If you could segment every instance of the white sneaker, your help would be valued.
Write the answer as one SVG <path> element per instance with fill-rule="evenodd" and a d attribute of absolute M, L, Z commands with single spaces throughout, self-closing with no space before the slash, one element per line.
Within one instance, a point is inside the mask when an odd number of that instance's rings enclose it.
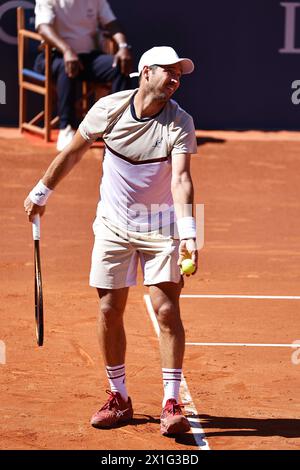
<path fill-rule="evenodd" d="M 75 135 L 75 131 L 72 129 L 71 125 L 68 125 L 65 129 L 61 129 L 59 132 L 57 141 L 57 145 L 56 147 L 58 151 L 62 151 L 72 140 L 74 135 Z"/>

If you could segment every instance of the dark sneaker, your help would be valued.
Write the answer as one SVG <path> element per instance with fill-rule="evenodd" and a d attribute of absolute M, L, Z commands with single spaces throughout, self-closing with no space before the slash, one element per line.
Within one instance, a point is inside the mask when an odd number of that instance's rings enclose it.
<path fill-rule="evenodd" d="M 190 424 L 187 418 L 182 414 L 182 409 L 185 405 L 180 404 L 174 399 L 168 399 L 165 406 L 163 409 L 160 418 L 161 427 L 160 425 L 161 434 L 165 435 L 174 434 L 179 434 L 187 432 L 190 430 Z"/>
<path fill-rule="evenodd" d="M 125 402 L 119 392 L 111 392 L 110 390 L 106 390 L 106 393 L 110 394 L 109 398 L 102 408 L 93 415 L 91 419 L 91 425 L 97 428 L 110 428 L 128 422 L 132 419 L 133 415 L 133 410 L 131 400 L 129 397 L 127 402 Z"/>

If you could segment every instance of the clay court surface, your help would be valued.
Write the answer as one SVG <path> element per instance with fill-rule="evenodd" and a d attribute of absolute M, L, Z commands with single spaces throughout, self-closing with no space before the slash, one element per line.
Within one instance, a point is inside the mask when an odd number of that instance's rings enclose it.
<path fill-rule="evenodd" d="M 205 203 L 205 245 L 200 254 L 200 268 L 197 275 L 186 280 L 183 294 L 208 295 L 293 296 L 297 298 L 227 298 L 205 297 L 181 298 L 182 315 L 186 330 L 186 341 L 190 343 L 227 343 L 222 345 L 187 345 L 184 366 L 186 383 L 205 436 L 199 440 L 199 425 L 195 422 L 194 432 L 176 439 L 161 437 L 159 431 L 159 417 L 161 409 L 162 385 L 157 337 L 143 297 L 148 291 L 141 284 L 131 290 L 125 316 L 127 332 L 127 383 L 135 411 L 133 424 L 111 430 L 96 430 L 89 425 L 90 416 L 106 399 L 107 380 L 103 368 L 96 337 L 97 297 L 95 291 L 87 285 L 93 236 L 91 228 L 98 198 L 98 183 L 101 173 L 102 148 L 96 148 L 89 151 L 78 166 L 60 185 L 50 200 L 42 224 L 41 250 L 44 288 L 45 342 L 41 349 L 36 344 L 34 325 L 33 273 L 33 246 L 30 226 L 23 210 L 23 200 L 56 154 L 54 145 L 44 145 L 40 140 L 21 137 L 17 132 L 2 129 L 0 137 L 1 157 L 1 296 L 0 339 L 6 347 L 6 364 L 0 364 L 0 400 L 1 406 L 0 449 L 44 449 L 197 450 L 201 448 L 222 449 L 300 449 L 300 405 L 299 400 L 300 348 L 282 347 L 300 339 L 299 301 L 300 253 L 300 210 L 299 133 L 242 133 L 198 132 L 198 154 L 192 157 L 192 167 L 196 203 Z M 229 343 L 266 344 L 278 346 L 234 346 Z"/>

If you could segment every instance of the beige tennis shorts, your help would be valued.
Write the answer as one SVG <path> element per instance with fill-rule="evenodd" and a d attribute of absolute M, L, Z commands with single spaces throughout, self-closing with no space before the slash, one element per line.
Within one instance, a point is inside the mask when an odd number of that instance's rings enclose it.
<path fill-rule="evenodd" d="M 93 249 L 90 276 L 90 286 L 105 289 L 117 289 L 136 285 L 137 277 L 137 268 L 140 260 L 144 278 L 144 285 L 150 285 L 157 284 L 163 282 L 172 282 L 179 283 L 181 279 L 180 269 L 177 264 L 178 254 L 179 240 L 155 231 L 144 233 L 129 231 L 125 231 L 112 225 L 107 219 L 102 219 L 98 216 L 93 226 L 95 236 L 95 240 Z"/>

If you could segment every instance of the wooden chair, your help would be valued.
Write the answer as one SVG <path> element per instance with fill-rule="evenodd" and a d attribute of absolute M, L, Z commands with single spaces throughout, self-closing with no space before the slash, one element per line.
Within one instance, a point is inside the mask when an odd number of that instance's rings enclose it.
<path fill-rule="evenodd" d="M 41 35 L 26 26 L 25 13 L 23 7 L 17 7 L 17 14 L 18 46 L 18 66 L 19 88 L 19 128 L 21 132 L 26 130 L 43 136 L 46 142 L 51 141 L 51 131 L 57 124 L 59 120 L 58 116 L 52 117 L 53 102 L 56 95 L 55 88 L 51 72 L 51 45 L 44 41 Z M 87 112 L 92 101 L 108 94 L 111 92 L 111 83 L 103 83 L 83 81 L 81 88 L 81 96 L 77 103 L 76 109 L 82 118 Z M 32 52 L 32 42 L 38 43 L 43 48 L 45 55 L 45 75 L 37 73 L 33 70 L 33 63 L 26 64 L 35 51 L 35 57 L 38 51 L 38 46 Z M 28 118 L 28 91 L 43 96 L 44 105 L 42 111 L 38 112 L 34 117 Z M 116 52 L 116 44 L 108 34 L 104 33 L 102 37 L 101 44 L 103 52 L 113 54 Z"/>
<path fill-rule="evenodd" d="M 25 20 L 24 9 L 18 6 L 17 11 L 18 47 L 18 65 L 19 87 L 19 127 L 20 131 L 26 130 L 43 136 L 45 141 L 49 143 L 51 130 L 57 123 L 59 119 L 57 116 L 52 119 L 53 84 L 51 74 L 51 46 L 42 40 L 44 39 L 36 32 L 25 27 Z M 36 44 L 42 45 L 45 55 L 45 75 L 39 74 L 33 71 L 32 64 L 26 64 L 28 56 L 32 49 L 32 40 Z M 28 99 L 27 92 L 29 91 L 44 96 L 44 109 L 29 120 L 28 116 L 28 106 L 27 108 Z M 34 48 L 37 53 L 38 47 Z M 42 122 L 44 125 L 37 124 Z"/>

